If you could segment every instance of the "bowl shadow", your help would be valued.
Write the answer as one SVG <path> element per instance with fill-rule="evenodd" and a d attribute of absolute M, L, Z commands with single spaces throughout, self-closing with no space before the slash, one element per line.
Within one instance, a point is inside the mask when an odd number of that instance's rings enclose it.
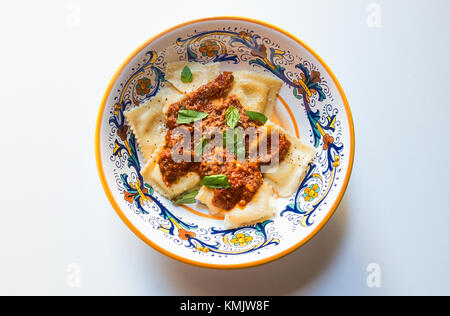
<path fill-rule="evenodd" d="M 176 295 L 190 295 L 194 296 L 215 295 L 235 295 L 239 296 L 254 295 L 268 295 L 272 296 L 298 294 L 307 289 L 327 268 L 332 262 L 345 235 L 349 212 L 347 199 L 345 195 L 338 208 L 327 224 L 307 243 L 295 251 L 280 259 L 260 266 L 242 269 L 230 270 L 220 270 L 197 267 L 182 263 L 164 256 L 158 256 L 158 264 L 162 267 L 160 273 L 164 273 L 168 281 L 176 285 Z"/>

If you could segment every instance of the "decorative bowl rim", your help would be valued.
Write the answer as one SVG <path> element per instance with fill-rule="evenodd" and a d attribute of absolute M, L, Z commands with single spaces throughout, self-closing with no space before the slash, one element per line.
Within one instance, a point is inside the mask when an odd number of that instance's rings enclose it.
<path fill-rule="evenodd" d="M 326 224 L 339 206 L 348 185 L 353 166 L 355 146 L 355 139 L 353 119 L 349 105 L 345 94 L 339 82 L 329 67 L 315 51 L 294 35 L 278 27 L 266 22 L 251 18 L 236 16 L 215 16 L 188 21 L 172 27 L 150 38 L 134 50 L 121 64 L 114 74 L 107 87 L 101 102 L 96 124 L 95 139 L 95 152 L 97 169 L 101 183 L 107 197 L 117 214 L 128 227 L 144 242 L 159 252 L 179 261 L 193 265 L 207 268 L 224 269 L 235 269 L 252 267 L 264 264 L 281 258 L 294 251 L 305 244 L 315 236 Z M 329 211 L 316 228 L 305 237 L 297 243 L 281 252 L 265 258 L 238 264 L 222 264 L 208 263 L 192 260 L 176 254 L 165 249 L 153 242 L 137 229 L 125 215 L 116 201 L 108 185 L 102 163 L 100 148 L 100 138 L 102 121 L 107 101 L 114 85 L 122 72 L 131 61 L 137 55 L 146 47 L 156 40 L 173 31 L 184 26 L 209 21 L 216 21 L 219 20 L 225 20 L 247 22 L 254 24 L 261 25 L 280 33 L 288 37 L 301 46 L 314 56 L 319 63 L 323 66 L 332 79 L 342 99 L 346 111 L 349 128 L 350 144 L 350 154 L 348 167 L 342 187 Z"/>

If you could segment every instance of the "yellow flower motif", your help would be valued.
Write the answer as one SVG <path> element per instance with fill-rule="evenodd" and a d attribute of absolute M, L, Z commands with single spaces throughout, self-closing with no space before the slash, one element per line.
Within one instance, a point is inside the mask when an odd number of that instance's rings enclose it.
<path fill-rule="evenodd" d="M 120 144 L 116 142 L 115 145 L 115 147 L 113 151 L 113 154 L 117 154 L 120 158 L 122 156 L 121 153 L 120 148 L 121 150 L 121 148 Z"/>
<path fill-rule="evenodd" d="M 337 167 L 340 165 L 340 157 L 339 155 L 335 155 L 334 158 L 335 161 L 334 161 L 332 165 L 336 168 Z"/>
<path fill-rule="evenodd" d="M 114 114 L 117 115 L 118 115 L 120 110 L 121 110 L 121 106 L 120 103 L 116 103 L 114 106 Z"/>
<path fill-rule="evenodd" d="M 229 241 L 235 245 L 236 246 L 243 247 L 249 244 L 250 244 L 253 239 L 249 234 L 244 234 L 240 233 L 232 237 L 235 237 Z"/>
<path fill-rule="evenodd" d="M 205 253 L 209 252 L 209 248 L 207 247 L 197 246 L 196 249 L 197 251 Z"/>
<path fill-rule="evenodd" d="M 305 201 L 311 201 L 318 197 L 319 187 L 317 183 L 306 188 L 303 195 Z"/>
<path fill-rule="evenodd" d="M 244 31 L 241 31 L 238 35 L 239 37 L 248 41 L 251 41 L 251 35 L 248 33 Z"/>

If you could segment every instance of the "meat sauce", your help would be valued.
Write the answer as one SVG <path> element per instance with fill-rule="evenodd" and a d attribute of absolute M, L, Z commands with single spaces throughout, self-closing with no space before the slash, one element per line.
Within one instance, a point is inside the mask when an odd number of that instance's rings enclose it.
<path fill-rule="evenodd" d="M 234 96 L 226 98 L 233 81 L 233 76 L 231 72 L 224 72 L 215 79 L 188 95 L 185 99 L 169 106 L 166 115 L 166 126 L 168 130 L 165 137 L 164 147 L 160 155 L 158 162 L 164 182 L 169 186 L 183 176 L 190 172 L 196 172 L 201 177 L 220 174 L 227 175 L 229 187 L 225 189 L 214 189 L 213 205 L 226 210 L 230 210 L 236 206 L 243 207 L 250 201 L 263 182 L 260 166 L 268 162 L 276 152 L 280 161 L 284 158 L 290 146 L 290 142 L 283 134 L 279 135 L 279 144 L 277 151 L 273 153 L 269 150 L 267 154 L 256 159 L 249 159 L 249 139 L 245 137 L 245 159 L 238 161 L 235 152 L 230 152 L 223 146 L 213 146 L 218 143 L 211 141 L 205 146 L 210 150 L 203 150 L 202 159 L 195 159 L 194 129 L 201 127 L 203 132 L 215 128 L 223 132 L 227 129 L 226 112 L 230 106 L 234 106 L 239 112 L 240 116 L 238 126 L 244 129 L 251 127 L 256 129 L 263 124 L 251 120 L 246 114 L 244 109 L 239 100 Z M 171 153 L 175 145 L 180 141 L 180 137 L 174 137 L 174 129 L 181 126 L 191 133 L 191 144 L 187 151 L 190 159 L 174 162 Z M 202 120 L 200 124 L 177 124 L 178 113 L 181 109 L 192 110 L 207 113 L 207 117 Z M 267 136 L 267 142 L 270 148 L 271 137 L 269 132 Z M 186 156 L 186 147 L 183 152 Z"/>

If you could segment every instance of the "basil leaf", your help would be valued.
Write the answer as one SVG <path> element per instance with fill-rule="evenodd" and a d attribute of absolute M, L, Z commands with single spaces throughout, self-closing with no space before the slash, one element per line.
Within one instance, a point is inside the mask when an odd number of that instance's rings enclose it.
<path fill-rule="evenodd" d="M 194 152 L 196 156 L 200 156 L 202 155 L 203 151 L 206 146 L 208 142 L 204 136 L 202 136 L 201 140 L 196 144 L 194 148 Z"/>
<path fill-rule="evenodd" d="M 238 109 L 233 106 L 231 106 L 227 109 L 226 113 L 226 117 L 227 125 L 232 128 L 235 128 L 237 125 L 239 121 L 240 115 Z"/>
<path fill-rule="evenodd" d="M 181 81 L 184 83 L 191 83 L 193 80 L 193 75 L 189 67 L 186 65 L 183 69 L 181 73 Z"/>
<path fill-rule="evenodd" d="M 200 120 L 201 120 L 209 115 L 208 114 L 203 112 L 200 112 L 192 110 L 180 110 L 178 113 L 177 124 L 189 124 L 195 121 Z"/>
<path fill-rule="evenodd" d="M 245 112 L 250 119 L 254 121 L 258 121 L 264 124 L 267 122 L 268 118 L 263 114 L 259 112 L 251 111 L 245 111 Z"/>
<path fill-rule="evenodd" d="M 196 203 L 196 197 L 199 191 L 198 190 L 194 190 L 194 191 L 184 194 L 183 196 L 173 203 L 177 204 L 175 205 L 184 204 L 192 204 Z"/>
<path fill-rule="evenodd" d="M 201 184 L 207 187 L 212 188 L 229 188 L 229 184 L 228 179 L 225 175 L 213 175 L 209 176 L 206 176 L 202 179 Z"/>

